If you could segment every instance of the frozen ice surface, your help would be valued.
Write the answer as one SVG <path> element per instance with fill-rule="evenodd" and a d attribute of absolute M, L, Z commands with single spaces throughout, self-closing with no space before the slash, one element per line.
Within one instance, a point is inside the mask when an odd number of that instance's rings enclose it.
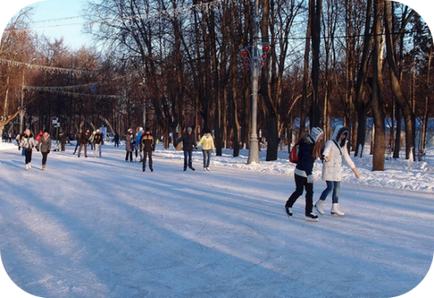
<path fill-rule="evenodd" d="M 340 207 L 347 215 L 343 218 L 330 217 L 331 197 L 325 201 L 326 214 L 320 217 L 317 224 L 304 220 L 304 196 L 299 198 L 294 207 L 294 218 L 288 219 L 282 206 L 294 189 L 293 173 L 294 165 L 287 161 L 288 152 L 281 151 L 279 161 L 265 163 L 262 150 L 260 164 L 246 165 L 247 154 L 234 158 L 227 152 L 221 157 L 212 155 L 211 172 L 183 170 L 183 153 L 158 147 L 154 155 L 154 172 L 142 172 L 140 163 L 125 162 L 124 147 L 114 149 L 109 142 L 103 148 L 103 158 L 72 156 L 73 146 L 67 146 L 67 152 L 53 152 L 49 154 L 46 171 L 41 171 L 41 153 L 33 152 L 32 169 L 25 171 L 24 158 L 15 147 L 2 146 L 0 153 L 0 248 L 3 265 L 13 282 L 26 292 L 39 297 L 343 297 L 392 297 L 406 293 L 418 285 L 426 275 L 433 259 L 434 235 L 434 173 L 433 168 L 434 150 L 429 150 L 424 164 L 404 161 L 390 161 L 385 172 L 370 171 L 369 157 L 354 159 L 363 178 L 356 180 L 350 169 L 346 168 L 340 196 Z M 321 163 L 315 165 L 314 198 L 318 198 L 325 185 L 320 179 Z M 195 151 L 193 165 L 201 169 L 202 153 Z"/>

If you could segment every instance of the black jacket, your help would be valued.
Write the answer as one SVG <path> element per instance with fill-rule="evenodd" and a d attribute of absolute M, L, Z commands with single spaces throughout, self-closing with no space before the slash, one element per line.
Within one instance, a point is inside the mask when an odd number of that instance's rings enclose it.
<path fill-rule="evenodd" d="M 149 152 L 154 151 L 154 140 L 152 135 L 144 133 L 141 139 L 142 150 L 146 152 Z"/>
<path fill-rule="evenodd" d="M 188 133 L 185 133 L 181 136 L 182 137 L 178 139 L 177 144 L 181 142 L 182 140 L 183 144 L 183 150 L 186 151 L 192 151 L 194 146 L 195 147 L 196 147 L 196 143 L 194 134 L 193 133 L 189 134 Z"/>
<path fill-rule="evenodd" d="M 312 158 L 312 154 L 313 150 L 315 144 L 314 143 L 309 135 L 307 135 L 300 140 L 299 149 L 299 160 L 296 167 L 297 169 L 305 171 L 307 175 L 311 175 L 312 174 L 313 166 L 316 158 Z"/>

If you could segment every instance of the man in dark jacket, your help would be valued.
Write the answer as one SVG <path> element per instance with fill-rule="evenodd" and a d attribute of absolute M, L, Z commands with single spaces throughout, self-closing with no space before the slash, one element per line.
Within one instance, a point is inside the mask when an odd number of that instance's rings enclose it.
<path fill-rule="evenodd" d="M 145 132 L 142 136 L 140 141 L 143 152 L 143 167 L 142 165 L 143 173 L 146 169 L 146 165 L 147 157 L 149 158 L 149 167 L 151 171 L 152 172 L 153 172 L 153 168 L 152 153 L 155 149 L 154 144 L 154 139 L 152 135 L 151 134 L 150 128 L 147 128 Z"/>
<path fill-rule="evenodd" d="M 175 145 L 175 147 L 182 141 L 183 145 L 184 157 L 184 171 L 186 171 L 187 167 L 187 163 L 189 168 L 193 171 L 195 170 L 192 166 L 192 152 L 194 147 L 196 147 L 196 143 L 194 134 L 192 133 L 192 129 L 193 128 L 189 127 L 187 129 L 187 133 L 184 133 L 177 141 Z"/>
<path fill-rule="evenodd" d="M 82 147 L 84 147 L 85 158 L 86 157 L 87 159 L 87 147 L 89 140 L 90 134 L 91 136 L 90 129 L 86 129 L 81 135 L 79 140 L 80 144 L 79 150 L 78 153 L 78 157 L 80 157 L 80 155 Z"/>

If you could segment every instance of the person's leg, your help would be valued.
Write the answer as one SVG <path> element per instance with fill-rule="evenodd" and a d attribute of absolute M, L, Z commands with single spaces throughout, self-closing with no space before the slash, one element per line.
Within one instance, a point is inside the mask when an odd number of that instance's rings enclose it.
<path fill-rule="evenodd" d="M 306 190 L 306 194 L 305 199 L 306 199 L 305 210 L 305 215 L 307 216 L 312 213 L 313 205 L 313 183 L 307 183 L 307 181 L 306 180 L 305 186 Z"/>
<path fill-rule="evenodd" d="M 192 150 L 189 150 L 188 153 L 188 165 L 190 169 L 194 170 L 193 166 L 192 165 Z"/>
<path fill-rule="evenodd" d="M 307 179 L 308 178 L 304 177 L 294 174 L 294 177 L 296 188 L 295 190 L 288 199 L 285 205 L 285 207 L 289 208 L 293 208 L 292 207 L 295 202 L 303 193 L 303 188 L 305 183 Z"/>
<path fill-rule="evenodd" d="M 186 150 L 184 150 L 184 169 L 183 167 L 184 171 L 185 171 L 187 167 L 187 165 L 188 151 Z"/>
<path fill-rule="evenodd" d="M 203 150 L 202 152 L 203 154 L 203 167 L 205 170 L 206 166 L 206 151 Z"/>
<path fill-rule="evenodd" d="M 328 195 L 330 194 L 334 187 L 333 188 L 334 184 L 332 181 L 326 181 L 326 190 L 325 188 L 321 194 L 320 199 L 321 201 L 325 201 Z"/>
<path fill-rule="evenodd" d="M 334 182 L 333 183 L 334 187 L 333 190 L 332 199 L 333 203 L 339 203 L 340 186 L 340 181 L 336 181 Z"/>
<path fill-rule="evenodd" d="M 148 151 L 150 152 L 147 152 L 149 160 L 149 167 L 152 173 L 153 169 L 153 162 L 152 155 L 152 151 Z"/>
<path fill-rule="evenodd" d="M 147 155 L 145 151 L 143 155 L 144 155 L 142 162 L 142 170 L 143 172 L 147 170 L 146 169 Z"/>
<path fill-rule="evenodd" d="M 206 168 L 209 168 L 211 156 L 211 152 L 209 149 L 207 152 L 207 155 Z"/>

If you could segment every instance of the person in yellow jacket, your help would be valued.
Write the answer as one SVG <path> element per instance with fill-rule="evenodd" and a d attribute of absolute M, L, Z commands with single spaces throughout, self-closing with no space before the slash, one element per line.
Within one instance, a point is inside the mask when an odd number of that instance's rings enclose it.
<path fill-rule="evenodd" d="M 208 129 L 197 145 L 197 147 L 201 146 L 202 144 L 203 160 L 203 165 L 204 171 L 210 171 L 209 167 L 210 163 L 211 155 L 211 150 L 215 150 L 215 148 L 213 138 L 210 131 Z"/>

